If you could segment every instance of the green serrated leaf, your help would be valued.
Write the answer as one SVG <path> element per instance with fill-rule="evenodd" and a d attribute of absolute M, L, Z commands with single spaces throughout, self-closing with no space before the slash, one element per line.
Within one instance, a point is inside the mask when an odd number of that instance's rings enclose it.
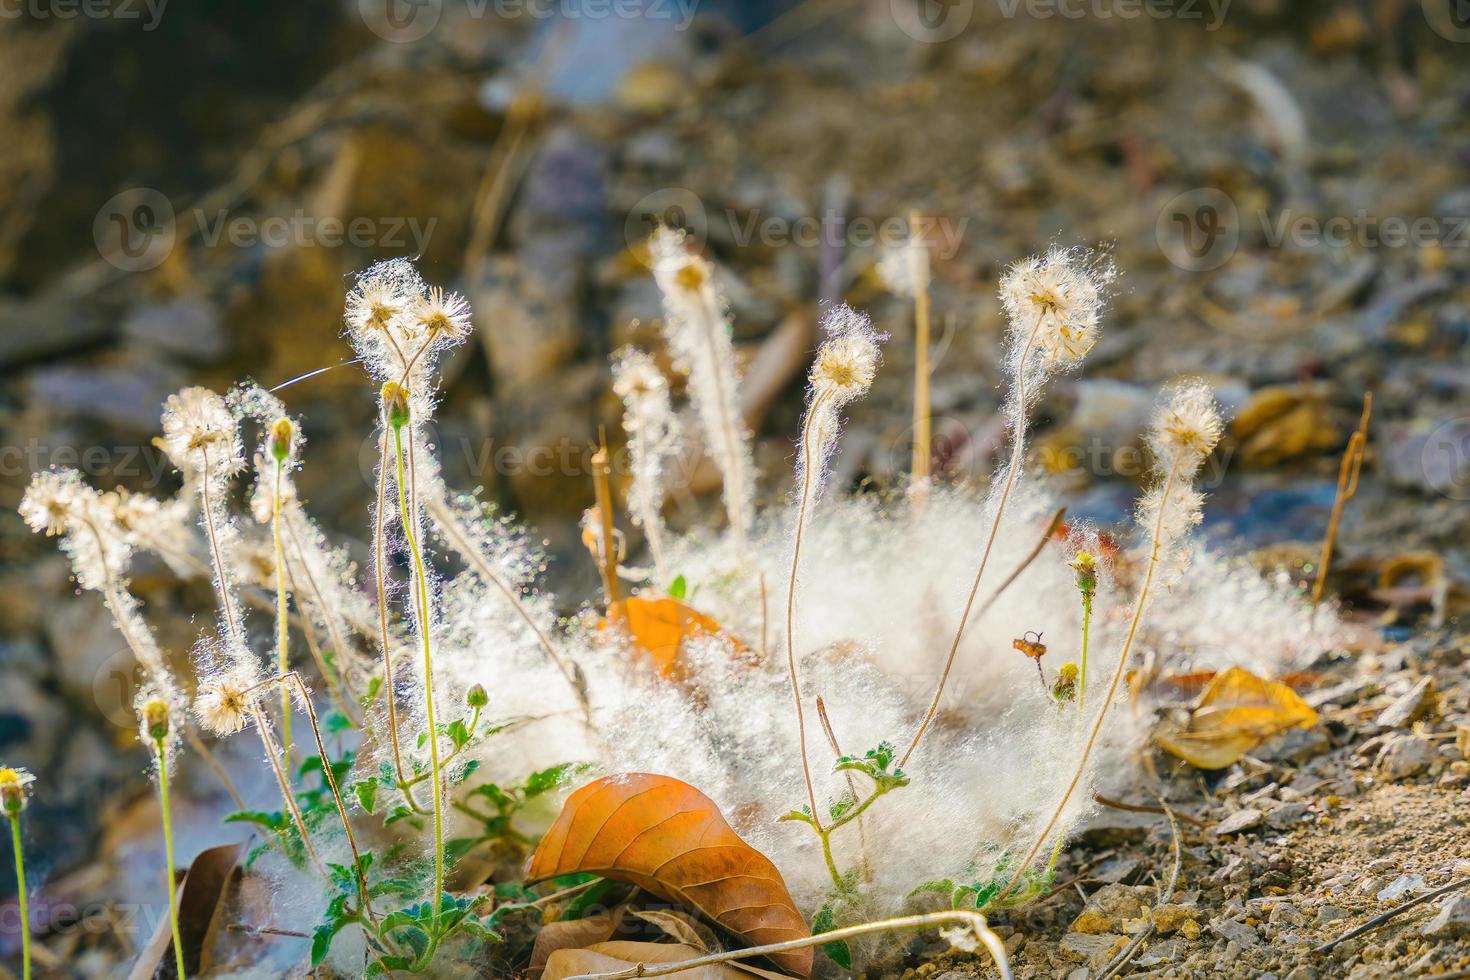
<path fill-rule="evenodd" d="M 354 794 L 363 810 L 369 814 L 374 812 L 376 804 L 379 783 L 375 780 L 370 779 L 355 782 L 348 788 Z"/>
<path fill-rule="evenodd" d="M 460 719 L 456 719 L 447 726 L 447 733 L 456 750 L 463 748 L 470 741 L 470 733 L 464 721 Z"/>
<path fill-rule="evenodd" d="M 313 931 L 311 950 L 311 965 L 315 967 L 320 965 L 325 959 L 330 949 L 331 944 L 337 932 L 344 924 L 339 920 L 335 920 L 319 926 Z"/>

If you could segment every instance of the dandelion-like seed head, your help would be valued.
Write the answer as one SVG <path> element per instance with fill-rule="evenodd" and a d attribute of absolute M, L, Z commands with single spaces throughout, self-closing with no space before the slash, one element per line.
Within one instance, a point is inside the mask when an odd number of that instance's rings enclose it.
<path fill-rule="evenodd" d="M 27 769 L 20 767 L 0 767 L 0 804 L 8 815 L 16 815 L 25 809 L 29 802 L 30 788 L 36 777 Z"/>
<path fill-rule="evenodd" d="M 430 287 L 426 296 L 420 298 L 414 303 L 411 312 L 416 328 L 432 339 L 443 339 L 456 344 L 467 338 L 471 329 L 471 310 L 468 302 L 458 294 L 451 293 L 446 295 L 441 287 Z"/>
<path fill-rule="evenodd" d="M 863 395 L 872 384 L 881 360 L 880 346 L 881 338 L 873 328 L 869 318 L 844 305 L 829 311 L 822 324 L 829 337 L 820 347 L 810 373 L 810 383 L 814 395 L 836 405 L 844 404 Z"/>
<path fill-rule="evenodd" d="M 1214 449 L 1223 432 L 1223 423 L 1211 388 L 1203 382 L 1195 380 L 1182 383 L 1172 389 L 1154 416 L 1148 437 L 1149 444 L 1161 469 L 1175 468 L 1186 476 L 1192 475 Z"/>
<path fill-rule="evenodd" d="M 18 508 L 20 515 L 33 532 L 53 536 L 65 532 L 81 503 L 82 493 L 77 474 L 70 470 L 50 470 L 34 474 Z"/>
<path fill-rule="evenodd" d="M 667 398 L 669 388 L 667 380 L 650 355 L 636 348 L 626 347 L 618 352 L 613 367 L 615 393 L 630 407 L 634 404 L 645 404 L 648 400 L 660 397 Z"/>
<path fill-rule="evenodd" d="M 244 666 L 237 666 L 201 682 L 193 707 L 194 714 L 203 728 L 216 735 L 225 736 L 234 734 L 244 729 L 250 722 L 253 709 L 260 695 L 258 673 Z"/>
<path fill-rule="evenodd" d="M 929 273 L 929 250 L 920 238 L 911 237 L 901 243 L 885 247 L 880 255 L 877 267 L 878 276 L 886 288 L 896 296 L 912 297 L 928 287 Z"/>
<path fill-rule="evenodd" d="M 185 389 L 168 397 L 162 418 L 163 436 L 161 442 L 162 447 L 181 470 L 215 478 L 235 473 L 244 466 L 243 452 L 236 421 L 222 396 L 205 388 L 196 386 Z"/>
<path fill-rule="evenodd" d="M 1100 317 L 1106 302 L 1108 285 L 1117 277 L 1112 262 L 1082 250 L 1053 247 L 1043 259 L 1034 256 L 1013 265 L 1001 280 L 999 295 L 1010 326 L 1013 342 L 1023 347 L 1029 340 L 1034 350 L 1039 351 L 1048 365 L 1064 368 L 1075 366 L 1095 346 Z"/>
<path fill-rule="evenodd" d="M 374 278 L 366 276 L 360 279 L 356 288 L 347 294 L 345 319 L 350 329 L 367 333 L 386 333 L 390 328 L 407 309 L 413 297 L 401 290 L 398 283 L 386 277 Z"/>

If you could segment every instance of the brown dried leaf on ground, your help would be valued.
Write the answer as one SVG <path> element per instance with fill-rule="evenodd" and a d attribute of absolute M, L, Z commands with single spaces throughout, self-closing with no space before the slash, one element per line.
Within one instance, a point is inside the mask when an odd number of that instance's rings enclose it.
<path fill-rule="evenodd" d="M 1286 684 L 1265 680 L 1242 668 L 1233 667 L 1215 676 L 1206 687 L 1185 724 L 1166 721 L 1157 734 L 1158 743 L 1169 752 L 1202 769 L 1220 769 L 1231 765 L 1268 738 L 1294 728 L 1308 728 L 1317 724 L 1318 714 Z"/>
<path fill-rule="evenodd" d="M 744 842 L 729 826 L 713 801 L 691 785 L 670 777 L 650 774 L 632 774 L 600 778 L 574 792 L 532 856 L 528 877 L 539 880 L 575 873 L 589 873 L 630 883 L 694 911 L 753 946 L 807 938 L 811 932 L 791 898 L 780 872 L 766 857 Z M 804 977 L 810 973 L 813 955 L 810 948 L 771 957 L 778 967 Z"/>
<path fill-rule="evenodd" d="M 688 945 L 625 941 L 614 941 L 595 944 L 585 949 L 560 950 L 552 954 L 542 980 L 563 980 L 575 976 L 624 970 L 639 963 L 674 963 L 704 955 L 704 951 Z M 750 980 L 751 974 L 731 964 L 716 964 L 670 974 L 676 980 Z"/>

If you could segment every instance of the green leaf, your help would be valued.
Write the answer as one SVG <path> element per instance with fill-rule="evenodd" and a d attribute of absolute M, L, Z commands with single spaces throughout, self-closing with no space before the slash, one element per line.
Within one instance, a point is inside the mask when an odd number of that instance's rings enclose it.
<path fill-rule="evenodd" d="M 820 948 L 823 952 L 843 969 L 850 970 L 852 963 L 851 950 L 847 943 L 841 940 L 822 944 Z M 835 927 L 835 912 L 830 903 L 821 907 L 813 918 L 811 928 L 814 936 L 829 932 Z"/>
<path fill-rule="evenodd" d="M 316 927 L 312 936 L 311 955 L 311 965 L 315 967 L 320 965 L 326 957 L 335 936 L 345 923 L 340 918 Z"/>
<path fill-rule="evenodd" d="M 278 832 L 287 828 L 288 821 L 284 814 L 280 812 L 250 811 L 238 811 L 228 814 L 224 819 L 225 823 L 252 823 L 273 832 Z"/>
<path fill-rule="evenodd" d="M 404 897 L 410 897 L 418 893 L 419 884 L 409 879 L 399 878 L 388 878 L 381 880 L 369 888 L 369 895 L 374 898 L 393 895 Z"/>
<path fill-rule="evenodd" d="M 668 590 L 668 595 L 677 600 L 685 600 L 687 593 L 687 581 L 685 576 L 680 573 L 670 584 Z"/>
<path fill-rule="evenodd" d="M 411 809 L 405 804 L 399 804 L 384 818 L 384 825 L 385 827 L 402 820 L 408 820 L 413 826 L 417 827 L 421 826 L 421 823 Z"/>
<path fill-rule="evenodd" d="M 456 750 L 462 749 L 470 741 L 470 733 L 463 719 L 457 719 L 450 723 L 447 729 L 447 733 Z"/>
<path fill-rule="evenodd" d="M 556 788 L 587 768 L 587 764 L 564 763 L 532 774 L 527 777 L 524 786 L 524 794 L 527 799 L 533 798 Z"/>
<path fill-rule="evenodd" d="M 482 838 L 472 837 L 463 837 L 449 840 L 445 843 L 444 852 L 444 859 L 447 867 L 452 867 L 474 847 L 481 842 Z"/>
<path fill-rule="evenodd" d="M 367 690 L 359 699 L 359 703 L 365 710 L 370 708 L 377 698 L 378 694 L 382 687 L 383 681 L 381 677 L 373 677 L 368 684 Z"/>
<path fill-rule="evenodd" d="M 455 784 L 462 783 L 472 775 L 480 766 L 480 760 L 472 759 L 467 761 L 456 771 L 450 774 L 450 781 Z"/>
<path fill-rule="evenodd" d="M 356 727 L 350 719 L 338 712 L 331 712 L 325 717 L 323 727 L 328 734 L 337 734 L 352 729 Z"/>
<path fill-rule="evenodd" d="M 323 771 L 322 760 L 319 755 L 313 755 L 305 758 L 298 768 L 298 778 L 304 779 L 309 773 Z"/>
<path fill-rule="evenodd" d="M 365 812 L 372 814 L 376 806 L 378 785 L 376 780 L 369 779 L 358 781 L 352 784 L 350 789 L 355 795 L 359 803 Z"/>

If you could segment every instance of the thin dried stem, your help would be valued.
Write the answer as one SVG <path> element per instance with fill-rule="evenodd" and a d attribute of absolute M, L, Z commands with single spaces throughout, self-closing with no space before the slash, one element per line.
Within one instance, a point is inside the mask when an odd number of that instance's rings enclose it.
<path fill-rule="evenodd" d="M 828 716 L 823 698 L 819 695 L 815 700 L 819 721 L 835 756 L 840 758 L 843 753 Z M 860 860 L 860 868 L 864 881 L 872 882 L 871 866 L 868 857 L 867 841 L 862 817 L 860 815 L 856 821 L 859 838 Z M 852 772 L 845 772 L 846 783 L 855 803 L 861 799 Z"/>
<path fill-rule="evenodd" d="M 803 427 L 802 440 L 803 478 L 795 529 L 786 605 L 786 640 L 790 681 L 798 726 L 798 734 L 802 771 L 808 795 L 814 829 L 821 835 L 824 829 L 818 809 L 808 753 L 805 721 L 798 676 L 795 647 L 795 609 L 800 557 L 806 521 L 812 490 L 813 474 L 819 463 L 813 456 L 813 439 L 815 424 L 828 394 L 823 393 L 817 395 L 808 411 Z"/>
<path fill-rule="evenodd" d="M 472 542 L 456 517 L 441 499 L 431 497 L 425 505 L 428 516 L 454 549 L 467 561 L 481 579 L 494 586 L 503 596 L 534 635 L 549 661 L 559 669 L 576 696 L 588 725 L 592 720 L 592 712 L 585 688 L 572 665 L 557 650 L 545 632 L 512 586 L 492 568 Z"/>
<path fill-rule="evenodd" d="M 931 385 L 929 354 L 931 325 L 929 289 L 928 256 L 918 250 L 924 247 L 914 235 L 922 216 L 916 208 L 909 214 L 910 244 L 910 272 L 914 287 L 915 355 L 912 475 L 913 490 L 921 495 L 925 492 L 930 475 L 932 450 Z"/>
<path fill-rule="evenodd" d="M 591 462 L 601 535 L 602 576 L 606 603 L 609 608 L 619 600 L 618 565 L 609 474 L 608 453 L 604 434 L 599 435 L 599 449 L 591 456 Z"/>
<path fill-rule="evenodd" d="M 1002 980 L 1014 980 L 1003 941 L 989 928 L 983 915 L 973 911 L 955 910 L 908 916 L 841 928 L 802 939 L 710 954 L 675 963 L 659 964 L 639 963 L 625 970 L 573 976 L 568 980 L 634 980 L 638 978 L 666 976 L 703 967 L 755 957 L 788 952 L 876 933 L 920 929 L 950 923 L 966 924 L 973 930 L 977 941 L 987 949 L 999 970 Z"/>
<path fill-rule="evenodd" d="M 298 611 L 304 637 L 315 662 L 330 693 L 345 717 L 355 725 L 361 725 L 361 717 L 352 709 L 349 699 L 343 694 L 331 668 L 319 647 L 312 623 L 305 610 L 300 608 L 300 602 L 298 597 Z M 288 521 L 283 527 L 294 551 L 294 558 L 310 591 L 312 603 L 320 610 L 330 639 L 338 655 L 345 658 L 346 650 L 342 638 L 324 601 L 310 568 L 305 559 L 305 554 L 293 527 Z M 300 595 L 291 561 L 287 560 L 285 565 L 288 581 L 293 593 Z"/>
<path fill-rule="evenodd" d="M 1015 380 L 1015 429 L 1012 435 L 1012 451 L 1003 488 L 998 500 L 984 548 L 935 692 L 925 715 L 900 761 L 901 767 L 913 753 L 937 713 L 945 687 L 970 618 L 973 606 L 996 539 L 1006 507 L 1023 462 L 1026 403 L 1025 380 L 1027 363 L 1044 316 L 1039 314 L 1018 357 Z"/>
<path fill-rule="evenodd" d="M 383 421 L 377 489 L 377 504 L 374 514 L 374 560 L 381 647 L 384 672 L 384 695 L 387 705 L 391 749 L 398 783 L 403 786 L 407 779 L 402 760 L 397 718 L 394 673 L 391 656 L 392 638 L 388 623 L 388 604 L 384 553 L 386 548 L 386 489 L 389 454 L 389 428 L 385 414 Z"/>
<path fill-rule="evenodd" d="M 285 805 L 301 837 L 304 849 L 319 872 L 330 880 L 327 870 L 311 840 L 302 815 L 292 792 L 290 782 L 281 764 L 281 751 L 268 727 L 268 720 L 257 704 L 252 703 L 250 709 L 265 750 L 266 756 L 275 777 Z"/>
<path fill-rule="evenodd" d="M 203 517 L 215 572 L 217 589 L 230 638 L 241 643 L 245 641 L 240 631 L 221 549 L 218 542 L 209 488 L 210 479 L 207 447 L 201 447 L 203 465 L 200 481 L 202 500 Z"/>
<path fill-rule="evenodd" d="M 1053 811 L 1046 826 L 1023 858 L 1016 866 L 1017 872 L 993 901 L 1001 902 L 1021 880 L 1022 876 L 1061 819 L 1067 805 L 1085 773 L 1090 754 L 1098 739 L 1109 709 L 1125 671 L 1132 645 L 1144 612 L 1160 557 L 1163 523 L 1168 511 L 1168 501 L 1178 479 L 1178 461 L 1171 468 L 1163 485 L 1162 500 L 1152 533 L 1152 546 L 1145 576 L 1136 600 L 1133 613 L 1108 690 L 1098 709 L 1097 715 L 1074 773 L 1063 796 Z"/>
<path fill-rule="evenodd" d="M 289 697 L 288 684 L 294 684 L 300 693 L 317 746 L 322 770 L 334 800 L 354 861 L 354 875 L 357 881 L 361 907 L 372 920 L 377 921 L 371 906 L 366 879 L 362 869 L 360 852 L 320 730 L 318 717 L 313 704 L 310 691 L 299 673 L 293 670 L 284 673 L 276 679 Z"/>
<path fill-rule="evenodd" d="M 1372 392 L 1364 394 L 1363 408 L 1358 427 L 1350 437 L 1340 464 L 1334 503 L 1328 525 L 1324 537 L 1311 597 L 1313 617 L 1325 591 L 1328 572 L 1346 505 L 1354 496 L 1357 490 L 1360 471 L 1366 452 L 1368 429 L 1372 406 Z"/>

